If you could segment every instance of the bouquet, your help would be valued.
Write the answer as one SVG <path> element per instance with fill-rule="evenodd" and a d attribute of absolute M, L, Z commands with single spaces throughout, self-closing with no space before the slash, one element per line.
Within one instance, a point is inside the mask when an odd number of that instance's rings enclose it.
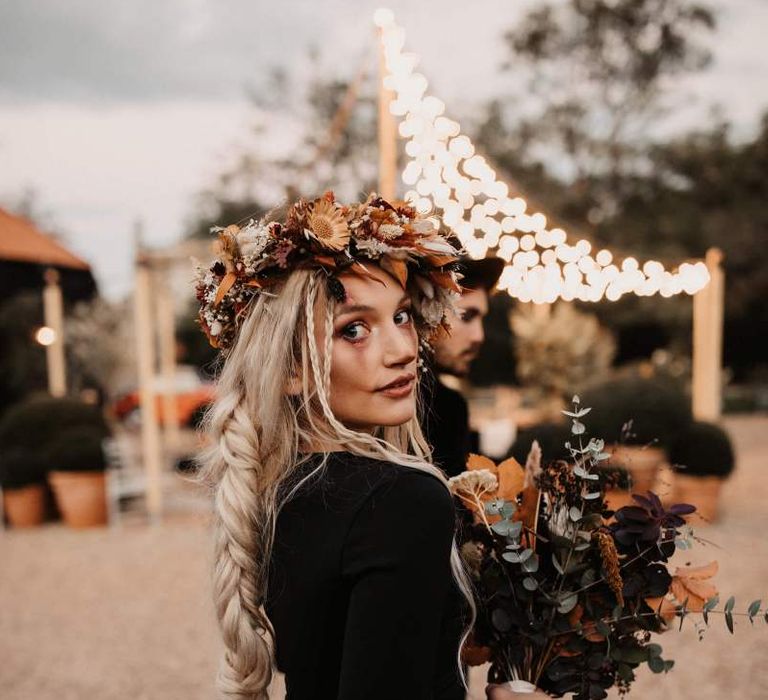
<path fill-rule="evenodd" d="M 719 611 L 717 590 L 710 580 L 717 571 L 717 562 L 671 569 L 668 561 L 677 548 L 690 548 L 697 539 L 686 519 L 696 510 L 692 504 L 663 505 L 657 494 L 633 495 L 634 504 L 610 511 L 603 496 L 616 475 L 599 467 L 609 456 L 601 439 L 585 439 L 583 418 L 589 412 L 575 395 L 572 410 L 564 412 L 572 421 L 573 443 L 565 443 L 572 460 L 543 463 L 540 449 L 535 442 L 524 466 L 511 459 L 496 465 L 489 459 L 472 454 L 466 471 L 450 480 L 451 489 L 471 520 L 462 530 L 459 548 L 476 590 L 477 620 L 463 651 L 464 661 L 472 666 L 490 661 L 489 682 L 510 683 L 511 690 L 541 689 L 557 697 L 573 692 L 575 700 L 596 700 L 607 697 L 606 689 L 616 686 L 622 693 L 628 690 L 641 663 L 656 673 L 667 672 L 675 662 L 664 657 L 656 635 L 692 613 L 700 613 L 706 625 L 712 612 L 720 612 L 732 633 L 735 600 L 731 597 Z M 748 607 L 750 622 L 761 611 L 759 599 Z"/>

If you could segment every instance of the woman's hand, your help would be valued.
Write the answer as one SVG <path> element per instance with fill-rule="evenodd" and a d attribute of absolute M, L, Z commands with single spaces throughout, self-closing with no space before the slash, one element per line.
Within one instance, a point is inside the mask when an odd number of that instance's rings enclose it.
<path fill-rule="evenodd" d="M 507 685 L 503 685 L 489 684 L 486 688 L 486 693 L 488 700 L 541 700 L 549 698 L 550 696 L 538 689 L 533 692 L 527 692 L 523 693 L 510 690 Z"/>

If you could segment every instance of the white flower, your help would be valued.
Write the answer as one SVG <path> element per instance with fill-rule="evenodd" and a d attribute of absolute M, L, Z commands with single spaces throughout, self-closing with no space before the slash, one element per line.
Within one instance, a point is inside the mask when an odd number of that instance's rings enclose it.
<path fill-rule="evenodd" d="M 258 226 L 250 226 L 250 225 L 238 232 L 238 242 L 242 256 L 247 257 L 257 256 L 261 254 L 268 244 L 270 240 L 269 234 L 266 228 Z"/>
<path fill-rule="evenodd" d="M 498 481 L 496 476 L 490 471 L 486 469 L 477 469 L 468 471 L 462 473 L 449 479 L 449 488 L 452 493 L 457 495 L 464 494 L 475 494 L 479 495 L 489 492 L 495 492 L 498 487 Z"/>
<path fill-rule="evenodd" d="M 386 240 L 391 240 L 399 237 L 403 234 L 404 230 L 401 226 L 393 224 L 381 224 L 378 229 L 378 235 Z"/>
<path fill-rule="evenodd" d="M 218 321 L 214 321 L 210 326 L 210 334 L 215 337 L 219 335 L 223 329 L 222 324 Z"/>
<path fill-rule="evenodd" d="M 357 249 L 368 257 L 373 258 L 377 258 L 392 251 L 392 248 L 381 241 L 374 238 L 368 238 L 364 239 L 356 239 Z"/>

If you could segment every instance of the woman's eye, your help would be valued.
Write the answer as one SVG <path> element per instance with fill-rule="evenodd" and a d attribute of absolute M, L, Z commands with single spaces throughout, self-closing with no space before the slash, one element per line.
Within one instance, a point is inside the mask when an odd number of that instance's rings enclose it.
<path fill-rule="evenodd" d="M 348 325 L 342 329 L 341 336 L 346 339 L 352 341 L 359 341 L 368 335 L 368 331 L 364 324 L 360 322 L 356 322 Z"/>
<path fill-rule="evenodd" d="M 403 325 L 411 322 L 412 318 L 410 309 L 403 309 L 398 312 L 394 317 L 395 321 L 398 325 Z"/>

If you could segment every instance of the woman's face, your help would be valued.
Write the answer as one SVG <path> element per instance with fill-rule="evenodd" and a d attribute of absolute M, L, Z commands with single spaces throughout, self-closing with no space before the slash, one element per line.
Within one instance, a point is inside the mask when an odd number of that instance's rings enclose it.
<path fill-rule="evenodd" d="M 330 385 L 330 406 L 336 418 L 349 428 L 369 432 L 379 426 L 398 426 L 415 416 L 416 404 L 415 392 L 417 369 L 418 339 L 412 317 L 410 299 L 396 280 L 377 266 L 366 265 L 375 280 L 352 274 L 343 274 L 339 277 L 346 291 L 346 302 L 337 304 L 334 317 Z M 320 321 L 315 325 L 319 332 L 318 345 L 324 347 L 322 336 L 324 323 Z"/>

